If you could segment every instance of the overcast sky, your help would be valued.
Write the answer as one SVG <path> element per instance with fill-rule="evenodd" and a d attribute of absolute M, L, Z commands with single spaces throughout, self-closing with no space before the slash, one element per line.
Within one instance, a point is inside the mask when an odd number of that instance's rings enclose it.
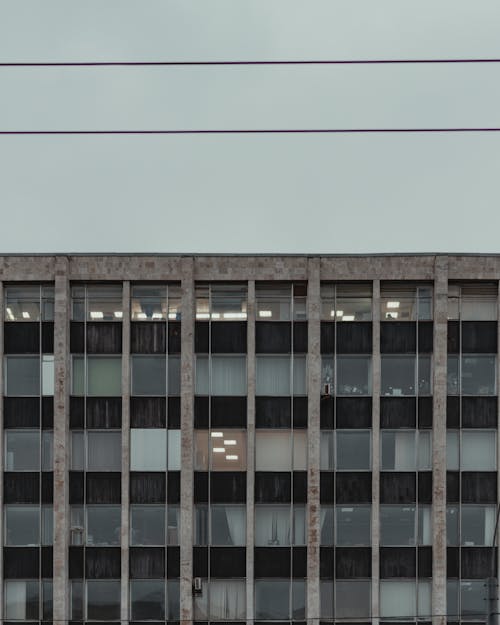
<path fill-rule="evenodd" d="M 428 252 L 500 252 L 500 133 L 461 134 L 81 136 L 0 136 L 0 252 L 283 252 L 297 253 Z M 0 68 L 0 130 L 312 128 L 500 126 L 500 64 L 460 65 L 11 68 Z M 59 61 L 148 61 L 439 58 L 500 58 L 500 1 L 489 0 L 134 0 L 0 0 L 0 62 Z"/>

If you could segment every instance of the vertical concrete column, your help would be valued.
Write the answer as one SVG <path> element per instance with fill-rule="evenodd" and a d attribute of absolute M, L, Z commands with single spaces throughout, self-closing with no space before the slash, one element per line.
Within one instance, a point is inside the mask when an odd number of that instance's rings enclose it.
<path fill-rule="evenodd" d="M 448 295 L 448 260 L 446 256 L 437 256 L 435 260 L 434 289 L 434 340 L 433 363 L 433 437 L 432 441 L 433 489 L 432 519 L 433 525 L 433 558 L 432 603 L 433 625 L 446 625 L 446 587 L 447 581 L 446 558 L 446 416 L 447 390 L 447 317 Z"/>
<path fill-rule="evenodd" d="M 0 281 L 0 537 L 4 537 L 3 519 L 4 521 L 3 506 L 3 482 L 4 460 L 3 425 L 4 421 L 3 408 L 4 381 L 3 368 L 3 351 L 4 343 L 3 339 L 4 323 L 4 294 L 3 283 Z M 0 606 L 4 606 L 3 599 L 3 548 L 0 551 Z M 0 623 L 2 623 L 3 615 L 3 609 L 0 609 Z"/>
<path fill-rule="evenodd" d="M 53 562 L 53 625 L 64 625 L 70 617 L 68 573 L 69 515 L 69 416 L 70 372 L 69 340 L 70 300 L 69 267 L 68 257 L 61 257 L 56 258 L 55 285 L 54 347 L 55 382 L 54 395 L 54 499 L 53 503 L 54 519 Z"/>
<path fill-rule="evenodd" d="M 374 280 L 372 287 L 372 317 L 373 321 L 372 338 L 372 518 L 371 538 L 372 550 L 372 592 L 371 603 L 372 621 L 374 625 L 378 622 L 380 615 L 379 594 L 380 570 L 380 449 L 380 405 L 381 383 L 380 331 L 380 280 Z"/>
<path fill-rule="evenodd" d="M 255 281 L 251 279 L 248 283 L 247 316 L 247 496 L 246 519 L 246 579 L 247 625 L 252 625 L 254 617 L 254 513 L 255 459 L 255 405 L 256 383 L 255 344 L 256 305 L 255 290 Z"/>
<path fill-rule="evenodd" d="M 180 509 L 180 617 L 182 625 L 188 625 L 192 620 L 192 594 L 193 508 L 193 424 L 194 402 L 194 315 L 195 300 L 194 285 L 194 258 L 185 256 L 182 260 L 182 276 L 181 285 L 182 291 L 181 350 L 181 486 Z"/>
<path fill-rule="evenodd" d="M 320 413 L 321 379 L 320 324 L 320 258 L 309 258 L 308 263 L 308 293 L 307 298 L 308 320 L 308 359 L 307 364 L 308 378 L 307 382 L 308 402 L 308 493 L 307 536 L 307 618 L 309 625 L 313 625 L 318 622 L 320 611 L 320 590 L 319 571 L 320 549 Z"/>
<path fill-rule="evenodd" d="M 497 407 L 497 413 L 500 414 L 500 282 L 499 280 L 497 295 L 497 363 L 496 367 L 497 377 L 496 381 Z M 500 502 L 500 473 L 498 473 L 500 470 L 500 426 L 497 429 L 497 506 Z M 497 554 L 496 562 L 493 568 L 496 572 L 497 580 L 500 580 L 500 569 L 498 556 Z M 500 615 L 500 602 L 499 604 L 500 593 L 497 588 L 497 601 L 495 611 Z M 497 535 L 494 546 L 497 546 L 496 552 L 498 555 L 498 546 L 500 543 L 497 529 Z M 497 616 L 496 622 L 499 622 Z"/>
<path fill-rule="evenodd" d="M 122 320 L 122 438 L 121 509 L 121 620 L 124 625 L 128 624 L 129 614 L 129 525 L 130 521 L 129 498 L 130 463 L 130 281 L 124 281 L 122 288 L 122 309 L 123 313 Z"/>

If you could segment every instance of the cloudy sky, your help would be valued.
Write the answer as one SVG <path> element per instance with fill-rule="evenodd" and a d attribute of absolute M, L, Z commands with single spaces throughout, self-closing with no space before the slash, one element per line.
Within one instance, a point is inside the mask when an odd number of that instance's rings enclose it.
<path fill-rule="evenodd" d="M 500 252 L 500 133 L 449 134 L 85 136 L 0 136 L 0 252 L 302 252 L 321 253 L 428 251 Z M 0 68 L 0 130 L 228 129 L 444 127 L 500 127 L 500 64 L 310 66 Z M 500 58 L 500 1 L 489 0 L 213 0 L 0 0 L 0 62 L 266 60 L 444 58 Z"/>

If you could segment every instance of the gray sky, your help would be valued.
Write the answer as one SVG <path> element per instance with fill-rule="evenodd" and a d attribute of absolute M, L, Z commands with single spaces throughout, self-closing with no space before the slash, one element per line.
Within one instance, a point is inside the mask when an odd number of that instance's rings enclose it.
<path fill-rule="evenodd" d="M 499 252 L 500 215 L 500 133 L 482 134 L 386 135 L 62 136 L 0 136 L 0 203 L 4 226 L 0 231 L 0 252 L 322 252 L 326 253 L 420 251 Z M 2 130 L 374 127 L 500 126 L 500 64 L 462 65 L 236 67 L 0 68 L 0 126 Z M 364 59 L 387 58 L 500 58 L 500 2 L 496 0 L 362 0 L 85 0 L 0 0 L 0 61 Z"/>

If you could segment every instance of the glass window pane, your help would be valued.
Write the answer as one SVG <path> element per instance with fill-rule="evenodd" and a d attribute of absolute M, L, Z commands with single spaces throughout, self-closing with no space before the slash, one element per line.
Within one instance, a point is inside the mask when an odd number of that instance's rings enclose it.
<path fill-rule="evenodd" d="M 179 534 L 180 524 L 180 510 L 178 505 L 171 505 L 169 504 L 167 508 L 167 545 L 179 545 L 180 538 Z"/>
<path fill-rule="evenodd" d="M 459 607 L 459 584 L 458 580 L 453 580 L 447 579 L 447 594 L 446 598 L 447 612 L 448 614 L 453 616 L 458 619 L 458 615 L 460 614 Z"/>
<path fill-rule="evenodd" d="M 256 471 L 290 471 L 292 468 L 292 438 L 290 429 L 282 432 L 274 431 L 256 431 Z"/>
<path fill-rule="evenodd" d="M 418 512 L 418 545 L 432 545 L 432 524 L 431 507 L 419 505 Z"/>
<path fill-rule="evenodd" d="M 42 615 L 43 619 L 51 621 L 53 617 L 53 585 L 52 580 L 42 580 Z"/>
<path fill-rule="evenodd" d="M 194 545 L 209 545 L 208 526 L 208 507 L 205 505 L 195 505 L 194 510 Z"/>
<path fill-rule="evenodd" d="M 381 505 L 380 510 L 381 538 L 381 545 L 388 546 L 412 546 L 416 544 L 416 534 L 415 513 L 416 511 L 414 506 L 403 506 Z"/>
<path fill-rule="evenodd" d="M 381 395 L 402 396 L 411 396 L 415 395 L 415 356 L 391 356 L 381 355 Z"/>
<path fill-rule="evenodd" d="M 452 546 L 457 546 L 459 543 L 459 510 L 458 506 L 447 506 L 446 515 L 446 523 L 447 541 L 447 545 Z"/>
<path fill-rule="evenodd" d="M 119 396 L 122 394 L 121 383 L 121 357 L 88 357 L 87 360 L 88 371 L 87 388 L 88 395 L 93 396 Z"/>
<path fill-rule="evenodd" d="M 85 460 L 84 441 L 84 433 L 80 431 L 71 431 L 71 470 L 79 470 L 81 471 L 85 469 L 85 465 L 84 458 Z"/>
<path fill-rule="evenodd" d="M 120 618 L 120 581 L 89 580 L 87 582 L 87 618 L 90 620 L 116 620 Z"/>
<path fill-rule="evenodd" d="M 202 356 L 196 355 L 195 378 L 195 395 L 209 395 L 209 362 L 207 356 Z"/>
<path fill-rule="evenodd" d="M 10 546 L 36 546 L 40 544 L 40 510 L 39 506 L 17 506 L 9 505 L 5 507 L 5 545 Z"/>
<path fill-rule="evenodd" d="M 326 431 L 322 430 L 320 434 L 320 466 L 321 470 L 332 470 L 335 468 L 334 461 L 335 435 L 333 431 Z"/>
<path fill-rule="evenodd" d="M 11 580 L 5 580 L 5 600 L 4 615 L 6 619 L 23 621 L 28 620 L 39 620 L 39 581 Z"/>
<path fill-rule="evenodd" d="M 132 471 L 165 471 L 167 468 L 167 429 L 137 429 L 133 428 L 130 432 L 130 466 Z"/>
<path fill-rule="evenodd" d="M 40 285 L 32 286 L 27 285 L 19 287 L 5 287 L 5 321 L 38 321 L 40 317 Z"/>
<path fill-rule="evenodd" d="M 47 506 L 42 506 L 42 545 L 47 546 L 53 544 L 53 505 Z"/>
<path fill-rule="evenodd" d="M 258 546 L 285 546 L 291 544 L 292 534 L 292 510 L 290 505 L 255 505 L 255 544 Z"/>
<path fill-rule="evenodd" d="M 476 580 L 460 581 L 461 617 L 472 619 L 484 619 L 486 611 L 487 601 L 487 591 L 485 581 L 481 579 L 482 580 Z"/>
<path fill-rule="evenodd" d="M 419 430 L 418 433 L 418 453 L 417 464 L 418 470 L 430 470 L 432 467 L 432 447 L 431 432 L 427 431 Z"/>
<path fill-rule="evenodd" d="M 322 392 L 325 394 L 332 394 L 334 385 L 334 356 L 322 356 L 322 375 L 321 379 L 323 390 L 326 385 L 330 385 L 330 393 Z"/>
<path fill-rule="evenodd" d="M 333 581 L 320 580 L 320 617 L 323 619 L 334 619 L 334 585 Z"/>
<path fill-rule="evenodd" d="M 246 395 L 246 356 L 212 356 L 211 387 L 211 394 L 221 396 L 221 395 L 240 396 Z"/>
<path fill-rule="evenodd" d="M 489 320 L 493 321 L 497 319 L 497 309 L 496 294 L 484 294 L 480 295 L 479 294 L 469 295 L 462 295 L 461 306 L 461 319 L 464 321 L 472 320 L 473 321 L 482 321 Z"/>
<path fill-rule="evenodd" d="M 423 617 L 431 618 L 432 616 L 431 596 L 432 592 L 431 582 L 426 580 L 418 580 L 418 584 L 417 611 L 418 616 Z"/>
<path fill-rule="evenodd" d="M 494 506 L 482 506 L 462 505 L 461 510 L 461 544 L 465 546 L 491 546 L 493 543 L 494 530 L 496 518 L 496 510 Z"/>
<path fill-rule="evenodd" d="M 321 505 L 321 545 L 331 545 L 335 544 L 334 531 L 334 506 Z"/>
<path fill-rule="evenodd" d="M 220 546 L 244 546 L 246 543 L 246 511 L 245 506 L 217 505 L 211 505 L 211 512 L 212 517 L 211 524 L 212 535 L 210 544 Z"/>
<path fill-rule="evenodd" d="M 336 545 L 346 546 L 367 545 L 371 545 L 371 510 L 370 506 L 336 506 L 336 528 L 337 532 L 336 541 Z"/>
<path fill-rule="evenodd" d="M 467 395 L 495 395 L 496 391 L 496 357 L 491 355 L 477 355 L 473 356 L 462 356 L 462 394 Z"/>
<path fill-rule="evenodd" d="M 166 393 L 166 358 L 164 355 L 156 356 L 131 356 L 132 395 L 164 396 Z"/>
<path fill-rule="evenodd" d="M 257 314 L 257 320 L 280 321 L 289 321 L 291 318 L 291 311 L 292 285 L 284 285 L 280 287 L 273 285 L 256 285 Z"/>
<path fill-rule="evenodd" d="M 460 382 L 459 361 L 459 357 L 454 355 L 448 355 L 447 364 L 447 395 L 458 395 L 460 392 Z"/>
<path fill-rule="evenodd" d="M 462 431 L 461 469 L 465 471 L 487 471 L 496 469 L 496 431 L 491 431 L 487 432 L 483 431 Z"/>
<path fill-rule="evenodd" d="M 181 466 L 181 434 L 180 430 L 168 430 L 168 452 L 167 456 L 168 464 L 167 466 L 168 470 L 180 470 Z"/>
<path fill-rule="evenodd" d="M 54 395 L 54 355 L 43 355 L 42 360 L 42 396 L 50 396 Z"/>
<path fill-rule="evenodd" d="M 380 581 L 380 612 L 382 617 L 407 618 L 405 617 L 414 618 L 416 611 L 416 585 L 415 581 Z"/>
<path fill-rule="evenodd" d="M 147 505 L 142 506 L 138 505 L 132 505 L 130 510 L 131 514 L 131 530 L 130 539 L 131 545 L 158 545 L 160 546 L 165 544 L 165 506 Z"/>
<path fill-rule="evenodd" d="M 131 618 L 137 620 L 163 620 L 165 617 L 165 580 L 133 580 L 130 582 L 131 598 Z"/>
<path fill-rule="evenodd" d="M 167 285 L 141 285 L 132 287 L 131 308 L 131 318 L 133 321 L 156 320 L 166 320 L 167 298 Z"/>
<path fill-rule="evenodd" d="M 290 357 L 286 356 L 256 356 L 256 394 L 264 396 L 285 396 L 290 395 Z"/>
<path fill-rule="evenodd" d="M 194 430 L 194 470 L 199 471 L 207 471 L 209 467 L 209 435 L 208 431 L 200 430 Z M 219 433 L 223 436 L 223 432 Z"/>
<path fill-rule="evenodd" d="M 246 614 L 246 603 L 245 580 L 219 580 L 211 579 L 209 585 L 209 617 L 213 620 L 231 620 L 244 619 Z"/>
<path fill-rule="evenodd" d="M 21 431 L 5 430 L 5 451 L 6 455 L 5 462 L 6 470 L 11 471 L 40 471 L 40 431 Z"/>
<path fill-rule="evenodd" d="M 337 382 L 336 391 L 338 395 L 367 395 L 371 394 L 371 356 L 346 356 L 337 355 Z"/>
<path fill-rule="evenodd" d="M 416 467 L 416 451 L 415 440 L 416 434 L 415 430 L 405 431 L 401 430 L 395 431 L 386 430 L 381 432 L 381 462 L 382 470 L 415 471 Z"/>
<path fill-rule="evenodd" d="M 83 620 L 84 616 L 83 582 L 79 581 L 71 581 L 71 613 L 72 619 L 77 620 Z"/>
<path fill-rule="evenodd" d="M 306 588 L 304 580 L 296 579 L 292 579 L 291 584 L 291 589 L 292 611 L 291 618 L 294 620 L 301 620 L 305 619 L 306 597 Z"/>
<path fill-rule="evenodd" d="M 432 384 L 432 372 L 431 355 L 418 355 L 418 394 L 422 396 L 431 394 Z"/>
<path fill-rule="evenodd" d="M 307 431 L 293 430 L 293 459 L 292 470 L 303 471 L 307 470 Z"/>
<path fill-rule="evenodd" d="M 53 471 L 53 432 L 45 430 L 46 431 L 42 431 L 42 471 Z"/>
<path fill-rule="evenodd" d="M 80 396 L 85 394 L 85 375 L 84 358 L 79 356 L 72 356 L 72 394 L 75 395 Z"/>
<path fill-rule="evenodd" d="M 302 395 L 307 395 L 307 379 L 306 381 L 307 373 L 306 356 L 293 356 L 293 395 L 297 396 Z"/>
<path fill-rule="evenodd" d="M 228 429 L 230 430 L 212 430 L 210 434 L 211 458 L 211 470 L 218 471 L 242 471 L 246 470 L 246 431 Z"/>
<path fill-rule="evenodd" d="M 169 396 L 179 396 L 181 391 L 180 366 L 180 356 L 176 356 L 168 355 L 168 380 L 167 391 Z"/>
<path fill-rule="evenodd" d="M 6 367 L 5 374 L 6 394 L 10 396 L 35 396 L 40 395 L 40 358 L 37 356 L 22 356 L 5 356 Z"/>
<path fill-rule="evenodd" d="M 371 611 L 371 585 L 370 581 L 360 580 L 352 581 L 354 580 L 336 580 L 335 585 L 336 596 L 335 605 L 335 615 L 336 619 L 343 618 L 369 618 Z"/>
<path fill-rule="evenodd" d="M 211 291 L 212 319 L 217 320 L 243 320 L 247 318 L 247 286 L 235 284 L 211 284 Z"/>
<path fill-rule="evenodd" d="M 121 514 L 121 510 L 120 506 L 114 506 L 101 505 L 97 506 L 87 506 L 86 544 L 90 546 L 105 545 L 120 545 Z"/>
<path fill-rule="evenodd" d="M 86 287 L 87 295 L 87 319 L 91 321 L 115 321 L 122 318 L 122 289 L 121 285 L 94 285 Z"/>
<path fill-rule="evenodd" d="M 446 465 L 448 471 L 457 471 L 460 469 L 459 456 L 459 432 L 453 431 L 447 431 L 446 436 Z"/>
<path fill-rule="evenodd" d="M 180 618 L 180 585 L 179 580 L 175 579 L 167 579 L 167 613 L 166 618 L 170 621 L 178 621 Z"/>
<path fill-rule="evenodd" d="M 121 432 L 87 432 L 88 448 L 88 454 L 87 469 L 90 471 L 121 471 Z"/>
<path fill-rule="evenodd" d="M 257 619 L 268 620 L 272 620 L 289 619 L 290 607 L 289 609 L 290 587 L 290 580 L 278 579 L 268 579 L 264 580 L 255 580 L 255 615 Z"/>
<path fill-rule="evenodd" d="M 306 521 L 306 511 L 305 506 L 293 505 L 293 545 L 306 545 L 306 531 L 305 527 Z"/>
<path fill-rule="evenodd" d="M 371 466 L 371 433 L 368 431 L 344 430 L 336 430 L 336 448 L 337 470 L 369 470 Z"/>

